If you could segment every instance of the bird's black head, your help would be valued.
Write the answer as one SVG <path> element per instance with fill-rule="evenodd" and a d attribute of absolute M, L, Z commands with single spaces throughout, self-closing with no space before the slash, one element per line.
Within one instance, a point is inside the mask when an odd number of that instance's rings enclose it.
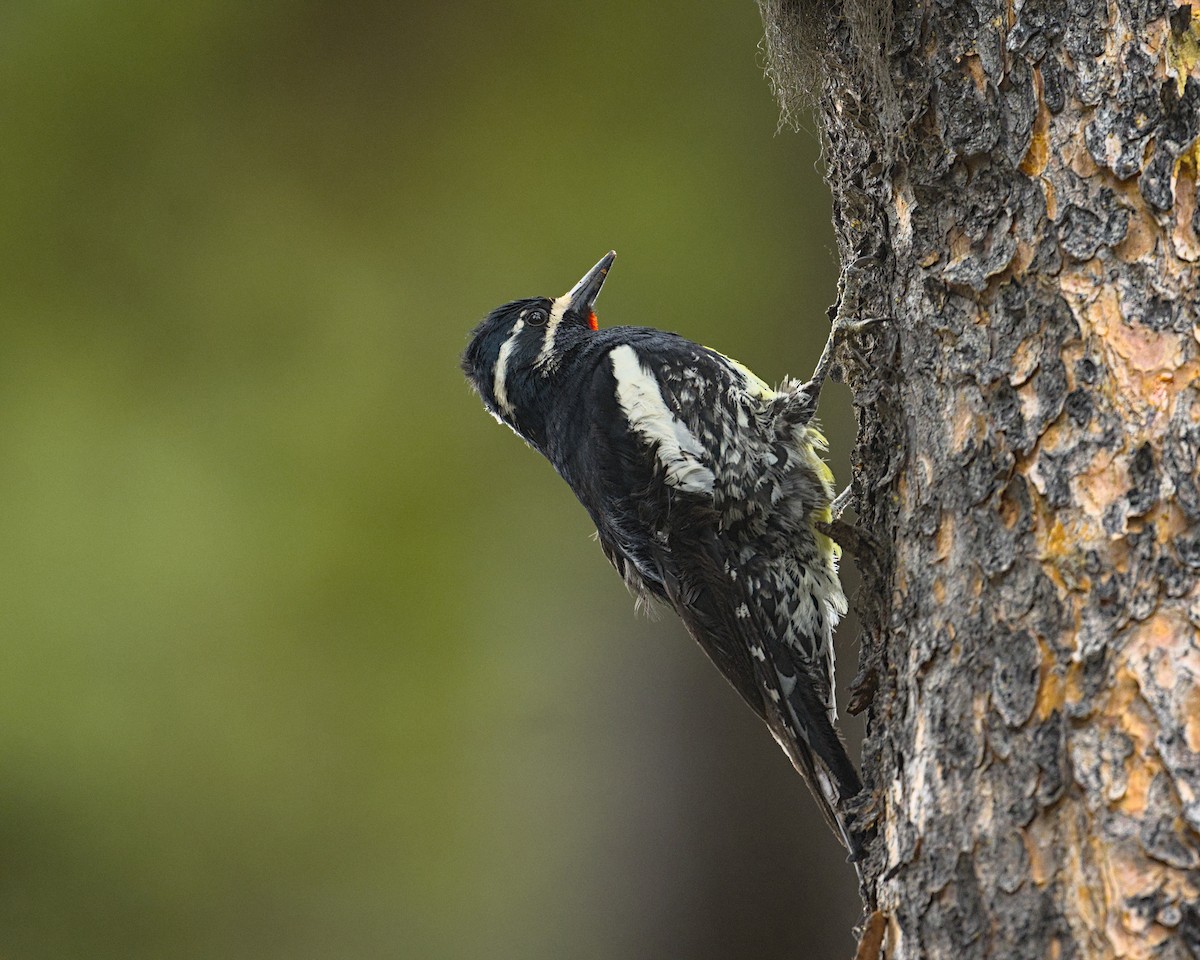
<path fill-rule="evenodd" d="M 542 395 L 541 384 L 554 370 L 561 355 L 590 331 L 598 329 L 593 306 L 616 254 L 610 251 L 568 293 L 556 298 L 536 298 L 513 301 L 493 310 L 475 330 L 462 359 L 462 368 L 490 413 L 528 439 L 536 442 L 538 414 L 535 401 Z"/>

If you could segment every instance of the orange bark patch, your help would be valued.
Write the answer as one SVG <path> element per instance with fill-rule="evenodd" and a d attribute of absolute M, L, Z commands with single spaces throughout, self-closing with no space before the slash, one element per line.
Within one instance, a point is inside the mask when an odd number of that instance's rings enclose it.
<path fill-rule="evenodd" d="M 988 79 L 980 58 L 973 54 L 963 57 L 963 63 L 966 69 L 967 74 L 972 78 L 978 91 L 982 93 L 986 91 L 988 84 Z"/>
<path fill-rule="evenodd" d="M 1024 241 L 1018 240 L 1013 257 L 1008 266 L 1002 273 L 998 275 L 1001 279 L 1011 277 L 1021 277 L 1026 273 L 1036 254 L 1036 249 Z"/>
<path fill-rule="evenodd" d="M 1062 709 L 1066 702 L 1066 690 L 1063 673 L 1047 665 L 1051 662 L 1051 653 L 1043 647 L 1043 661 L 1041 681 L 1039 686 L 1035 709 L 1036 718 L 1043 721 L 1056 711 Z"/>
<path fill-rule="evenodd" d="M 855 955 L 854 960 L 875 960 L 880 956 L 884 935 L 887 928 L 887 917 L 881 912 L 876 909 L 870 916 L 864 926 Z"/>
<path fill-rule="evenodd" d="M 950 426 L 951 430 L 950 444 L 952 450 L 962 450 L 969 440 L 986 432 L 986 426 L 977 415 L 963 405 L 956 404 Z"/>
<path fill-rule="evenodd" d="M 1175 223 L 1171 235 L 1172 244 L 1175 254 L 1180 260 L 1190 263 L 1200 260 L 1200 239 L 1194 229 L 1194 220 L 1197 198 L 1197 168 L 1200 164 L 1200 143 L 1196 143 L 1177 163 L 1174 215 Z"/>
<path fill-rule="evenodd" d="M 1118 322 L 1108 327 L 1106 341 L 1123 360 L 1131 371 L 1156 373 L 1180 368 L 1184 361 L 1183 346 L 1178 336 L 1173 333 L 1163 333 L 1144 327 Z"/>
<path fill-rule="evenodd" d="M 1034 819 L 1022 833 L 1022 837 L 1030 865 L 1030 877 L 1036 885 L 1043 886 L 1057 874 L 1061 867 L 1057 848 L 1060 841 L 1051 816 L 1044 815 Z"/>
<path fill-rule="evenodd" d="M 949 557 L 952 549 L 954 536 L 954 525 L 952 517 L 943 515 L 940 520 L 936 535 L 936 548 L 938 560 L 943 561 Z"/>
<path fill-rule="evenodd" d="M 1137 854 L 1133 845 L 1105 847 L 1096 843 L 1090 845 L 1100 863 L 1105 898 L 1107 902 L 1107 921 L 1104 930 L 1117 957 L 1130 958 L 1150 958 L 1158 955 L 1156 949 L 1171 933 L 1136 906 L 1138 898 L 1168 887 L 1166 871 Z"/>
<path fill-rule="evenodd" d="M 1046 168 L 1049 152 L 1048 130 L 1049 126 L 1049 113 L 1042 95 L 1043 84 L 1040 68 L 1034 71 L 1034 82 L 1038 105 L 1038 110 L 1034 122 L 1030 145 L 1020 165 L 1020 170 L 1030 176 L 1040 175 Z"/>
<path fill-rule="evenodd" d="M 1062 288 L 1085 337 L 1094 340 L 1103 347 L 1111 389 L 1126 403 L 1133 405 L 1139 415 L 1148 419 L 1168 411 L 1175 395 L 1173 381 L 1179 379 L 1190 381 L 1200 378 L 1200 360 L 1188 358 L 1181 335 L 1171 330 L 1158 331 L 1126 320 L 1117 290 L 1107 283 L 1094 265 L 1100 263 L 1098 257 L 1063 276 Z"/>
<path fill-rule="evenodd" d="M 1125 238 L 1114 249 L 1115 254 L 1123 261 L 1129 263 L 1141 260 L 1155 251 L 1161 231 L 1148 207 L 1143 201 L 1134 205 L 1134 210 L 1129 220 Z"/>
<path fill-rule="evenodd" d="M 1029 338 L 1018 345 L 1013 355 L 1012 369 L 1009 375 L 1009 381 L 1012 386 L 1018 387 L 1027 382 L 1036 370 L 1040 360 L 1039 346 L 1035 338 Z"/>
<path fill-rule="evenodd" d="M 1044 556 L 1050 557 L 1063 556 L 1068 552 L 1064 549 L 1066 542 L 1066 532 L 1059 516 L 1054 516 L 1052 524 L 1044 539 Z"/>
<path fill-rule="evenodd" d="M 1047 217 L 1052 221 L 1057 219 L 1057 193 L 1053 184 L 1049 179 L 1042 179 L 1041 183 L 1045 197 L 1047 209 Z"/>
<path fill-rule="evenodd" d="M 1188 749 L 1193 752 L 1200 752 L 1200 684 L 1192 688 L 1187 697 L 1188 708 L 1183 733 Z"/>
<path fill-rule="evenodd" d="M 1085 145 L 1081 134 L 1078 139 L 1079 148 L 1071 152 L 1069 166 L 1071 170 L 1084 179 L 1090 179 L 1096 175 L 1100 169 L 1095 162 L 1090 152 Z"/>
<path fill-rule="evenodd" d="M 1109 800 L 1116 800 L 1115 808 L 1137 818 L 1144 812 L 1151 782 L 1161 767 L 1158 759 L 1151 759 L 1150 753 L 1153 749 L 1154 729 L 1145 715 L 1146 709 L 1141 699 L 1138 679 L 1128 667 L 1122 666 L 1117 671 L 1114 687 L 1104 711 L 1105 716 L 1130 737 L 1133 747 L 1120 772 L 1125 780 L 1114 779 L 1109 785 Z"/>
<path fill-rule="evenodd" d="M 1071 480 L 1071 487 L 1084 513 L 1099 524 L 1108 508 L 1124 497 L 1129 488 L 1129 480 L 1124 461 L 1108 451 L 1098 451 L 1086 469 Z"/>
<path fill-rule="evenodd" d="M 1019 503 L 1011 496 L 1006 488 L 999 501 L 998 510 L 1001 521 L 1006 529 L 1012 530 L 1025 515 L 1023 505 Z"/>
<path fill-rule="evenodd" d="M 971 240 L 965 232 L 960 227 L 954 226 L 947 235 L 947 244 L 950 254 L 950 263 L 958 263 L 970 256 L 972 252 Z"/>

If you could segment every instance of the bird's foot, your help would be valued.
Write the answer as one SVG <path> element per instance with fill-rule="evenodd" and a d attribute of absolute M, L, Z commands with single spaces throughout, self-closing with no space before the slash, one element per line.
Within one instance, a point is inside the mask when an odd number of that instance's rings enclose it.
<path fill-rule="evenodd" d="M 855 495 L 855 490 L 853 480 L 834 499 L 831 503 L 831 516 L 835 521 L 840 519 L 842 515 L 852 502 Z"/>
<path fill-rule="evenodd" d="M 886 319 L 881 317 L 859 318 L 850 318 L 839 313 L 834 316 L 830 332 L 812 377 L 801 388 L 811 399 L 814 407 L 824 384 L 832 371 L 839 349 L 850 342 L 868 328 Z"/>

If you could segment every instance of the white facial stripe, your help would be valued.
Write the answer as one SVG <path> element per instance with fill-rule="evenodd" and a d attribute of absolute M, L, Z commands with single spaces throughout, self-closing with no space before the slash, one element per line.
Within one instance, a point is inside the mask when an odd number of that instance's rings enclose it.
<path fill-rule="evenodd" d="M 518 319 L 509 336 L 501 346 L 495 363 L 493 390 L 498 407 L 505 413 L 509 414 L 513 413 L 513 409 L 507 398 L 506 387 L 506 369 L 509 357 L 515 346 L 516 341 L 525 324 L 524 320 Z"/>
<path fill-rule="evenodd" d="M 555 340 L 557 328 L 572 300 L 572 292 L 555 299 L 552 303 L 552 307 L 546 324 L 543 345 L 535 362 L 536 366 L 541 367 L 550 362 Z"/>
<path fill-rule="evenodd" d="M 609 353 L 615 378 L 618 403 L 635 432 L 654 446 L 656 455 L 665 469 L 667 484 L 692 492 L 712 493 L 715 476 L 701 458 L 703 448 L 695 436 L 668 408 L 656 379 L 644 370 L 633 347 L 627 344 L 615 348 Z"/>

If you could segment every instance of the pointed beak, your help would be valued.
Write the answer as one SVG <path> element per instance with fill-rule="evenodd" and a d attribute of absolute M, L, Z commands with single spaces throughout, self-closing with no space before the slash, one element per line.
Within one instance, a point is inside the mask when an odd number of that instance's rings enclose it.
<path fill-rule="evenodd" d="M 588 317 L 601 290 L 608 272 L 616 256 L 615 251 L 610 251 L 568 292 L 569 304 L 568 310 L 584 317 Z"/>

